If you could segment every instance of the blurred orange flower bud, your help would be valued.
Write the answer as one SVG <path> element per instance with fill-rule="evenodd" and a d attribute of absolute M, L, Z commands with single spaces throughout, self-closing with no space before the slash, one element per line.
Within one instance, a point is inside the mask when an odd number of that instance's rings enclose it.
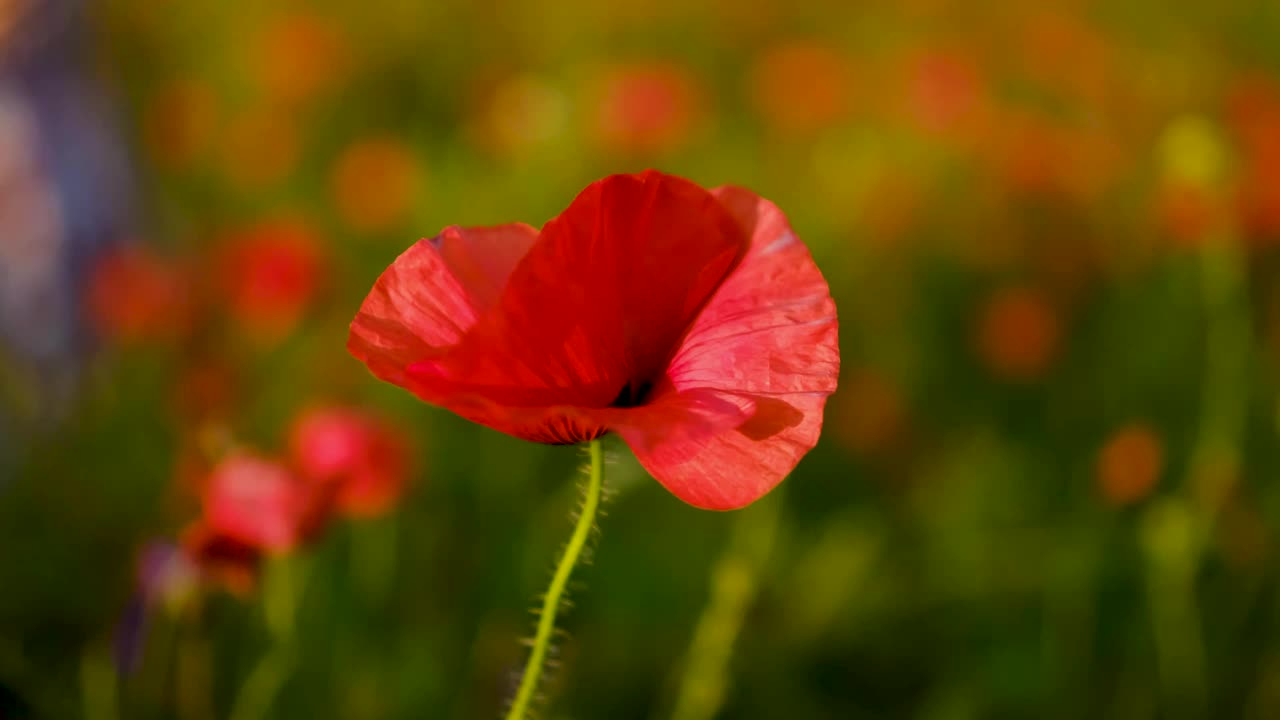
<path fill-rule="evenodd" d="M 912 121 L 931 134 L 961 137 L 972 134 L 981 113 L 985 90 L 983 77 L 975 60 L 967 54 L 942 50 L 925 50 L 908 61 L 907 86 L 907 109 Z"/>
<path fill-rule="evenodd" d="M 833 409 L 833 427 L 837 435 L 850 449 L 859 454 L 868 455 L 891 449 L 903 436 L 907 420 L 907 411 L 899 390 L 893 382 L 878 372 L 870 369 L 855 369 L 843 382 L 840 390 L 833 399 L 836 403 Z"/>
<path fill-rule="evenodd" d="M 142 128 L 144 143 L 152 158 L 158 164 L 169 169 L 184 168 L 197 161 L 210 147 L 219 121 L 217 99 L 209 86 L 196 81 L 176 81 L 159 91 L 147 101 L 143 111 Z"/>
<path fill-rule="evenodd" d="M 1113 433 L 1099 452 L 1097 462 L 1097 480 L 1099 490 L 1107 503 L 1114 506 L 1122 506 L 1134 503 L 1146 497 L 1155 487 L 1163 470 L 1164 452 L 1161 440 L 1150 427 L 1142 423 L 1132 423 L 1122 427 Z"/>
<path fill-rule="evenodd" d="M 1006 380 L 1029 381 L 1040 378 L 1049 368 L 1057 353 L 1062 331 L 1057 311 L 1041 293 L 1034 289 L 1023 287 L 1011 287 L 995 292 L 980 310 L 976 328 L 977 352 L 986 367 L 996 375 Z"/>
<path fill-rule="evenodd" d="M 820 44 L 799 41 L 770 48 L 756 59 L 750 78 L 751 99 L 764 120 L 774 129 L 781 132 L 803 134 L 820 130 L 846 119 L 852 107 L 853 73 L 847 58 L 834 49 Z"/>
<path fill-rule="evenodd" d="M 274 17 L 261 30 L 253 47 L 252 66 L 262 83 L 269 100 L 288 105 L 305 102 L 330 89 L 340 81 L 349 63 L 349 45 L 339 26 L 327 18 L 311 12 L 296 11 Z"/>
<path fill-rule="evenodd" d="M 333 167 L 330 179 L 330 188 L 334 204 L 339 214 L 348 227 L 359 232 L 379 232 L 393 229 L 407 220 L 421 188 L 421 170 L 412 150 L 402 141 L 393 137 L 376 137 L 356 141 L 343 150 Z"/>

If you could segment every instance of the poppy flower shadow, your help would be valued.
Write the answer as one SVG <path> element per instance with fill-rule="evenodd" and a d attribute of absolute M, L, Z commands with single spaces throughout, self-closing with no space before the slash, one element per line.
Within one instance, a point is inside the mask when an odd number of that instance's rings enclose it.
<path fill-rule="evenodd" d="M 747 395 L 755 405 L 754 413 L 736 429 L 737 431 L 752 441 L 763 441 L 800 424 L 804 418 L 804 414 L 792 405 L 778 398 L 758 395 Z"/>

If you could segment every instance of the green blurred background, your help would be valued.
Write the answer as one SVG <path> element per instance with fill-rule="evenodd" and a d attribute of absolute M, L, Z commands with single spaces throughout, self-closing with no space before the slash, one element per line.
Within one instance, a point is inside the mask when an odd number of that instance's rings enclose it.
<path fill-rule="evenodd" d="M 76 158 L 41 175 L 41 159 L 75 146 L 47 109 L 0 151 L 13 204 L 17 177 L 100 200 L 128 186 L 129 217 L 113 239 L 57 245 L 66 341 L 55 351 L 31 350 L 43 316 L 16 315 L 0 357 L 0 718 L 225 718 L 273 652 L 273 573 L 295 579 L 294 643 L 264 717 L 487 718 L 500 716 L 533 627 L 530 613 L 571 525 L 579 452 L 525 443 L 470 424 L 373 379 L 345 350 L 347 324 L 380 271 L 413 241 L 451 224 L 545 223 L 595 178 L 654 166 L 708 185 L 743 184 L 779 204 L 815 255 L 840 309 L 843 372 L 819 445 L 778 490 L 745 511 L 717 515 L 687 507 L 646 476 L 623 445 L 611 442 L 610 499 L 590 564 L 579 568 L 544 718 L 669 718 L 685 693 L 723 693 L 722 718 L 1280 718 L 1280 491 L 1275 487 L 1280 330 L 1280 11 L 1273 3 L 1109 3 L 672 1 L 300 2 L 0 1 L 0 50 L 75 70 L 14 84 L 37 96 L 67 72 L 94 89 L 96 112 L 66 111 L 112 133 L 94 142 L 126 157 L 118 181 L 78 175 Z M 191 449 L 236 443 L 275 452 L 299 410 L 318 401 L 358 405 L 389 419 L 412 439 L 414 472 L 403 500 L 384 517 L 338 522 L 294 556 L 268 565 L 263 586 L 239 595 L 208 586 L 179 610 L 155 609 L 139 668 L 118 674 L 112 647 L 144 544 L 178 534 L 197 512 L 182 481 Z M 286 232 L 305 248 L 280 300 L 237 302 L 238 266 L 224 257 L 242 239 Z M 2 304 L 18 296 L 21 261 L 44 249 L 21 223 L 0 221 Z M 94 270 L 119 247 L 147 254 L 147 283 Z M 79 30 L 64 44 L 28 16 L 58 13 Z M 62 202 L 66 238 L 82 226 Z M 714 658 L 733 644 L 721 677 Z"/>

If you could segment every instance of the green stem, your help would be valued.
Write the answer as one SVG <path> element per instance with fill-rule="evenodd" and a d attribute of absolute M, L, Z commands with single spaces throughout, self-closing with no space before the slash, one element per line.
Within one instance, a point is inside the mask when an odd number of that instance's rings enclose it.
<path fill-rule="evenodd" d="M 84 704 L 84 717 L 88 720 L 115 720 L 118 716 L 117 677 L 110 662 L 97 647 L 89 646 L 83 653 L 81 659 L 81 681 Z"/>
<path fill-rule="evenodd" d="M 524 669 L 518 690 L 506 716 L 506 720 L 524 720 L 541 678 L 546 657 L 555 628 L 555 621 L 568 580 L 585 546 L 591 531 L 600 501 L 603 482 L 603 453 L 601 442 L 597 439 L 589 443 L 590 465 L 589 476 L 582 507 L 571 537 L 558 564 L 547 592 L 544 597 L 531 653 Z"/>
<path fill-rule="evenodd" d="M 214 716 L 212 696 L 212 673 L 209 643 L 203 628 L 203 609 L 199 603 L 194 603 L 189 607 L 184 609 L 179 620 L 180 625 L 176 630 L 176 652 L 175 667 L 173 671 L 175 687 L 175 715 L 184 720 L 212 720 Z"/>
<path fill-rule="evenodd" d="M 1206 344 L 1200 415 L 1185 482 L 1175 495 L 1148 510 L 1145 532 L 1148 549 L 1148 591 L 1160 678 L 1170 716 L 1201 717 L 1207 712 L 1206 658 L 1196 591 L 1196 577 L 1220 515 L 1234 489 L 1248 411 L 1248 376 L 1252 337 L 1243 252 L 1233 232 L 1209 238 L 1200 258 L 1202 304 L 1205 310 Z"/>
<path fill-rule="evenodd" d="M 1206 316 L 1205 361 L 1198 434 L 1191 455 L 1192 486 L 1186 489 L 1196 494 L 1199 505 L 1204 506 L 1208 525 L 1214 525 L 1233 488 L 1234 474 L 1239 462 L 1241 444 L 1248 413 L 1249 381 L 1249 360 L 1252 338 L 1247 282 L 1242 252 L 1235 237 L 1229 236 L 1206 247 L 1201 257 L 1202 293 Z"/>
<path fill-rule="evenodd" d="M 306 567 L 297 563 L 294 558 L 280 558 L 271 562 L 268 568 L 262 600 L 265 619 L 272 636 L 273 643 L 246 680 L 234 702 L 229 716 L 230 720 L 257 720 L 269 716 L 268 711 L 293 668 L 295 656 L 293 642 L 295 636 L 296 614 L 305 581 Z"/>
<path fill-rule="evenodd" d="M 349 565 L 353 583 L 359 590 L 370 607 L 379 608 L 392 590 L 395 581 L 398 525 L 396 514 L 389 514 L 383 517 L 364 519 L 351 524 L 352 550 L 352 560 Z"/>
<path fill-rule="evenodd" d="M 755 597 L 761 568 L 767 560 L 773 543 L 781 498 L 775 496 L 739 514 L 728 546 L 713 570 L 709 601 L 697 625 L 685 663 L 672 720 L 709 720 L 717 715 L 722 705 L 728 681 L 727 667 L 746 613 Z"/>
<path fill-rule="evenodd" d="M 291 654 L 288 650 L 278 646 L 263 657 L 243 685 L 229 716 L 230 720 L 257 720 L 268 716 L 268 711 L 288 675 L 293 663 Z"/>

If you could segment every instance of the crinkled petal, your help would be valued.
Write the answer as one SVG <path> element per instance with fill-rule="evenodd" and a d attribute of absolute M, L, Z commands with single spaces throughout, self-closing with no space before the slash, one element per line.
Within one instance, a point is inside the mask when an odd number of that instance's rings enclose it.
<path fill-rule="evenodd" d="M 651 404 L 673 409 L 666 413 L 637 413 L 616 428 L 651 474 L 679 498 L 701 508 L 726 510 L 747 505 L 765 494 L 786 476 L 818 439 L 826 397 L 835 390 L 839 365 L 836 311 L 825 279 L 777 206 L 741 188 L 725 187 L 711 192 L 751 235 L 750 249 L 697 317 L 668 368 L 667 383 Z M 709 423 L 707 415 L 667 404 L 670 396 L 686 396 L 696 393 L 736 405 L 739 414 L 717 413 L 718 423 Z"/>
<path fill-rule="evenodd" d="M 347 349 L 367 365 L 376 377 L 418 392 L 405 373 L 407 366 L 433 356 L 458 343 L 477 318 L 495 304 L 512 270 L 533 244 L 538 232 L 528 225 L 517 223 L 488 228 L 468 228 L 450 227 L 434 238 L 420 240 L 398 257 L 378 279 L 352 323 Z"/>

